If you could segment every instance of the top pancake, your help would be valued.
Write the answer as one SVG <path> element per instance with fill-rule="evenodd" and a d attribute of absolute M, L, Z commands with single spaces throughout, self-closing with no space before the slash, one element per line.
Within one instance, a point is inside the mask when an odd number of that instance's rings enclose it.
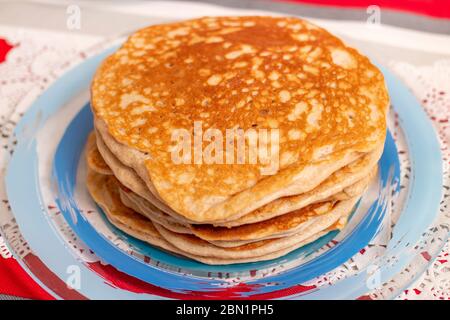
<path fill-rule="evenodd" d="M 348 157 L 341 166 L 353 161 L 357 156 L 349 157 L 350 152 L 370 152 L 384 137 L 386 127 L 385 120 L 388 98 L 382 74 L 369 60 L 326 31 L 305 21 L 293 18 L 255 17 L 222 17 L 218 18 L 204 18 L 176 23 L 148 27 L 133 34 L 118 51 L 106 59 L 97 72 L 92 85 L 92 103 L 97 122 L 104 122 L 108 132 L 114 139 L 127 148 L 140 151 L 147 174 L 147 185 L 152 184 L 161 198 L 178 213 L 195 221 L 222 219 L 244 210 L 251 210 L 249 203 L 260 205 L 272 201 L 277 190 L 291 185 L 302 176 L 309 178 L 329 164 Z M 279 153 L 280 165 L 275 175 L 269 177 L 261 175 L 261 169 L 266 164 L 176 164 L 171 160 L 172 132 L 183 127 L 192 133 L 195 121 L 202 121 L 203 133 L 209 128 L 219 129 L 225 137 L 225 130 L 233 128 L 280 129 Z M 307 187 L 293 191 L 299 193 L 315 187 L 321 181 L 315 181 Z M 239 198 L 240 193 L 248 189 L 252 192 Z"/>

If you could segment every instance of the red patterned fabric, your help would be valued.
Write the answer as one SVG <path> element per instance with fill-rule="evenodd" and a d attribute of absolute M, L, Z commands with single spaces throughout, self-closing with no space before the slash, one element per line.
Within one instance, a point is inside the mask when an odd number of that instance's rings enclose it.
<path fill-rule="evenodd" d="M 6 59 L 7 55 L 13 47 L 7 40 L 3 39 L 0 38 L 0 63 L 3 63 Z"/>
<path fill-rule="evenodd" d="M 378 0 L 333 0 L 281 0 L 284 1 L 296 2 L 305 4 L 342 7 L 363 8 L 376 4 L 382 8 L 405 11 L 440 18 L 450 18 L 450 1 L 426 0 L 406 0 L 400 1 Z M 52 299 L 52 297 L 41 288 L 20 266 L 14 258 L 10 257 L 3 258 L 0 254 L 0 294 L 10 295 L 19 297 L 35 299 Z M 9 52 L 15 48 L 4 39 L 0 39 L 0 64 L 7 61 Z M 60 284 L 59 290 L 65 290 Z M 74 298 L 84 298 L 80 296 L 74 296 Z"/>
<path fill-rule="evenodd" d="M 446 0 L 403 0 L 399 1 L 385 0 L 280 0 L 284 1 L 300 3 L 304 4 L 319 5 L 340 7 L 355 8 L 366 8 L 372 5 L 377 5 L 382 9 L 387 9 L 400 11 L 430 16 L 438 18 L 443 18 L 450 19 L 450 1 Z"/>

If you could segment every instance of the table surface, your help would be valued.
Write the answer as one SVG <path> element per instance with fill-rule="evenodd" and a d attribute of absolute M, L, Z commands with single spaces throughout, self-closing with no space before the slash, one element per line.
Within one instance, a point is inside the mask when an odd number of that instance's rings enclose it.
<path fill-rule="evenodd" d="M 450 65 L 450 20 L 444 18 L 450 14 L 447 9 L 438 11 L 440 16 L 436 16 L 437 11 L 428 10 L 432 15 L 406 13 L 411 7 L 402 10 L 386 10 L 381 6 L 381 24 L 395 27 L 390 29 L 394 34 L 399 26 L 413 31 L 410 39 L 402 39 L 402 46 L 398 45 L 388 37 L 383 37 L 380 28 L 372 30 L 375 35 L 378 31 L 381 36 L 374 42 L 374 35 L 369 42 L 363 33 L 358 33 L 357 25 L 368 19 L 367 8 L 362 5 L 365 1 L 354 1 L 350 9 L 336 6 L 323 6 L 310 3 L 320 3 L 321 1 L 305 1 L 309 3 L 254 1 L 250 0 L 228 1 L 209 0 L 202 2 L 217 3 L 232 8 L 248 8 L 256 10 L 274 10 L 284 14 L 299 15 L 309 18 L 335 31 L 354 47 L 362 48 L 378 61 L 393 68 L 400 76 L 404 76 L 407 83 L 423 101 L 427 93 L 420 88 L 413 78 L 408 79 L 408 72 L 427 74 L 434 71 L 440 74 L 446 70 L 438 70 L 443 61 Z M 165 20 L 158 13 L 159 1 L 141 2 L 130 1 L 126 3 L 98 1 L 94 2 L 76 1 L 81 9 L 82 24 L 80 30 L 69 30 L 66 25 L 67 7 L 71 2 L 59 1 L 32 1 L 26 2 L 6 1 L 0 3 L 0 39 L 32 39 L 28 45 L 28 54 L 32 54 L 33 48 L 43 48 L 53 35 L 64 35 L 66 41 L 60 44 L 66 48 L 65 52 L 75 53 L 106 39 L 113 38 L 149 24 Z M 429 286 L 423 284 L 427 279 L 425 275 L 399 298 L 409 299 L 422 298 L 443 298 L 434 296 L 431 292 L 424 293 Z M 174 4 L 173 19 L 183 18 L 184 8 L 203 16 L 202 6 L 183 1 Z M 445 264 L 441 269 L 450 270 L 450 263 L 447 258 L 449 249 L 448 244 L 436 263 Z M 50 73 L 49 68 L 65 61 L 60 52 L 53 57 L 52 65 L 42 67 Z M 6 91 L 0 90 L 0 102 L 14 103 L 14 99 L 4 96 Z M 1 295 L 2 276 L 0 267 L 0 299 L 14 299 L 13 295 Z M 448 82 L 442 81 L 435 86 L 443 86 L 440 90 L 450 90 Z M 353 33 L 346 32 L 349 24 L 355 24 L 355 29 Z M 448 128 L 444 128 L 446 143 L 450 141 Z M 16 94 L 29 89 L 24 86 L 21 90 L 12 91 Z M 37 296 L 24 294 L 21 296 L 32 298 Z M 450 280 L 450 271 L 443 276 Z M 445 293 L 449 299 L 450 287 Z M 352 1 L 343 1 L 348 6 Z M 0 70 L 0 82 L 3 77 Z M 40 86 L 46 86 L 44 81 Z"/>

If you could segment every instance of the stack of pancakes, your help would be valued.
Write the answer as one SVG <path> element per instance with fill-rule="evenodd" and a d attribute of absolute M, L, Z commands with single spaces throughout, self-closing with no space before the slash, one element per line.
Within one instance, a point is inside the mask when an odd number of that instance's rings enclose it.
<path fill-rule="evenodd" d="M 357 201 L 377 172 L 377 163 L 382 153 L 386 129 L 386 116 L 389 100 L 382 74 L 368 59 L 326 31 L 308 22 L 295 18 L 251 17 L 211 17 L 148 27 L 133 34 L 118 51 L 106 59 L 96 73 L 91 90 L 91 100 L 95 121 L 95 132 L 89 138 L 86 150 L 88 169 L 87 185 L 92 196 L 115 226 L 133 236 L 171 252 L 209 264 L 227 264 L 267 260 L 279 257 L 319 238 L 331 230 L 342 228 Z M 210 162 L 191 154 L 181 162 L 173 160 L 174 132 L 183 128 L 195 139 L 194 124 L 201 121 L 203 133 L 210 129 L 224 133 L 229 128 L 278 130 L 277 165 L 270 174 L 263 173 L 267 163 L 239 161 Z M 207 146 L 212 141 L 203 141 L 201 147 Z"/>

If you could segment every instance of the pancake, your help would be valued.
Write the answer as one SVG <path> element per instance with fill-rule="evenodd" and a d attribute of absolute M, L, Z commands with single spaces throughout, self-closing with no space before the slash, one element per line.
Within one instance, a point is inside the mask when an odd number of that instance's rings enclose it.
<path fill-rule="evenodd" d="M 239 218 L 230 221 L 219 223 L 215 223 L 216 226 L 231 227 L 263 221 L 296 210 L 300 209 L 308 205 L 326 200 L 344 200 L 362 193 L 362 192 L 377 173 L 377 162 L 379 158 L 379 151 L 374 154 L 370 154 L 335 172 L 316 188 L 308 192 L 297 195 L 279 198 Z"/>
<path fill-rule="evenodd" d="M 122 164 L 111 152 L 105 145 L 101 136 L 97 134 L 95 140 L 96 138 L 96 145 L 98 150 L 98 154 L 92 154 L 92 156 L 97 156 L 101 157 L 104 162 L 109 168 L 112 173 L 128 188 L 132 190 L 140 196 L 149 201 L 154 202 L 160 200 L 154 196 L 135 172 L 131 169 Z"/>
<path fill-rule="evenodd" d="M 323 166 L 319 172 L 314 174 L 314 165 L 306 165 L 304 179 L 293 183 L 284 188 L 280 188 L 276 193 L 272 193 L 270 198 L 266 197 L 261 203 L 254 202 L 244 210 L 231 215 L 226 215 L 226 219 L 212 220 L 206 220 L 200 221 L 188 218 L 182 215 L 182 219 L 194 224 L 210 223 L 217 224 L 231 220 L 237 219 L 252 211 L 252 207 L 256 209 L 276 199 L 300 193 L 304 190 L 309 190 L 313 180 L 322 182 L 326 176 L 330 175 L 339 169 L 367 155 L 363 153 L 348 152 L 343 159 L 336 160 L 335 162 L 327 161 L 328 166 L 322 162 Z M 127 152 L 131 150 L 123 148 L 123 145 L 118 144 L 110 135 L 101 130 L 97 127 L 97 131 L 109 150 L 111 146 L 113 150 L 117 149 L 117 153 L 113 153 L 121 164 L 123 160 L 126 165 L 120 169 L 124 169 L 129 165 L 134 166 L 127 158 L 135 159 L 139 153 L 134 150 L 130 153 Z M 134 167 L 128 171 L 140 173 L 135 181 L 144 181 L 140 178 L 147 174 L 142 171 L 142 167 Z M 165 209 L 159 207 L 163 210 L 174 216 L 174 217 L 181 215 L 171 208 Z M 147 180 L 146 184 L 151 191 L 151 195 L 155 193 L 153 184 Z M 246 190 L 240 195 L 244 197 L 249 194 L 252 190 Z M 150 203 L 159 206 L 153 199 Z M 263 188 L 266 181 L 262 181 L 261 188 Z M 314 186 L 317 186 L 314 181 Z"/>
<path fill-rule="evenodd" d="M 117 182 L 119 189 L 120 199 L 124 205 L 142 214 L 153 221 L 162 225 L 169 230 L 176 233 L 193 234 L 202 239 L 222 247 L 234 247 L 264 239 L 277 238 L 283 237 L 295 233 L 300 232 L 312 224 L 321 222 L 327 219 L 333 219 L 337 215 L 332 212 L 342 210 L 343 202 L 331 211 L 332 203 L 337 201 L 332 198 L 327 202 L 314 205 L 301 210 L 297 210 L 281 216 L 277 218 L 266 219 L 265 223 L 253 223 L 248 225 L 231 228 L 223 228 L 207 225 L 193 226 L 185 222 L 184 223 L 177 220 L 150 204 L 150 210 L 143 209 L 139 201 L 135 201 L 138 197 Z M 349 198 L 358 196 L 363 192 L 376 172 L 373 168 L 370 174 L 353 185 L 344 189 L 339 192 L 339 200 L 344 200 Z M 375 156 L 363 158 L 348 166 L 325 181 L 321 189 L 325 189 L 327 185 L 331 187 L 335 186 L 339 176 L 343 176 L 348 173 L 351 173 L 363 163 L 373 161 L 373 157 L 378 160 L 379 153 Z M 305 194 L 296 197 L 310 199 L 312 195 Z M 312 194 L 321 194 L 320 190 Z"/>
<path fill-rule="evenodd" d="M 97 134 L 96 133 L 97 145 L 99 151 L 98 156 L 102 157 L 116 177 L 126 188 L 132 191 L 137 195 L 133 198 L 143 198 L 139 202 L 145 203 L 148 208 L 146 211 L 150 211 L 158 210 L 168 214 L 182 223 L 194 223 L 196 222 L 187 219 L 177 213 L 165 204 L 159 197 L 155 196 L 153 192 L 146 188 L 146 186 L 142 179 L 138 176 L 134 170 L 126 166 L 118 160 L 113 153 L 107 148 L 101 135 Z"/>
<path fill-rule="evenodd" d="M 139 204 L 133 201 L 133 197 L 121 187 L 120 194 L 122 203 L 157 223 L 162 225 L 169 230 L 177 233 L 194 234 L 200 238 L 211 242 L 220 246 L 236 246 L 236 242 L 240 244 L 253 242 L 257 240 L 284 236 L 291 233 L 300 231 L 309 225 L 325 219 L 332 219 L 341 211 L 346 209 L 343 202 L 331 211 L 333 202 L 329 201 L 310 206 L 303 209 L 292 212 L 281 217 L 268 220 L 264 223 L 254 224 L 231 228 L 215 227 L 211 225 L 197 225 L 183 224 L 162 212 L 157 210 L 147 211 L 143 211 Z M 347 200 L 354 197 L 359 197 L 366 188 L 372 177 L 363 180 L 357 183 L 355 187 L 349 187 L 347 191 L 342 191 L 341 200 Z M 276 226 L 272 231 L 267 225 Z M 257 230 L 264 230 L 263 234 L 262 232 Z M 241 238 L 244 233 L 245 238 Z"/>
<path fill-rule="evenodd" d="M 192 225 L 193 234 L 198 237 L 210 241 L 230 241 L 253 240 L 263 240 L 284 237 L 296 233 L 301 233 L 310 226 L 323 223 L 334 222 L 342 215 L 351 211 L 359 196 L 346 200 L 335 203 L 330 201 L 316 204 L 275 217 L 270 219 L 255 223 L 230 228 L 224 227 L 213 227 L 209 225 Z"/>
<path fill-rule="evenodd" d="M 106 59 L 95 75 L 92 85 L 92 104 L 95 117 L 95 126 L 108 148 L 124 165 L 133 169 L 153 194 L 179 215 L 199 223 L 208 223 L 241 217 L 279 198 L 312 191 L 337 170 L 373 151 L 385 139 L 388 97 L 382 74 L 369 60 L 326 31 L 303 20 L 291 18 L 253 17 L 221 17 L 199 19 L 149 27 L 134 33 L 118 51 Z M 269 175 L 265 175 L 266 164 L 200 164 L 192 163 L 175 164 L 171 157 L 173 130 L 184 129 L 191 133 L 195 121 L 201 121 L 204 131 L 212 127 L 222 132 L 229 128 L 279 129 L 279 167 Z"/>
<path fill-rule="evenodd" d="M 117 221 L 111 221 L 116 227 L 126 233 L 131 235 L 136 238 L 166 250 L 173 254 L 184 256 L 203 263 L 213 265 L 223 265 L 253 262 L 271 260 L 285 255 L 290 252 L 307 244 L 315 241 L 332 230 L 321 232 L 291 247 L 281 250 L 273 252 L 269 254 L 252 258 L 230 259 L 225 259 L 210 257 L 197 256 L 182 251 L 165 240 L 158 232 L 152 223 L 146 225 L 146 228 L 141 228 L 135 229 L 128 224 L 124 224 Z M 129 221 L 133 224 L 133 220 Z"/>
<path fill-rule="evenodd" d="M 102 157 L 104 162 L 106 163 L 119 181 L 125 186 L 137 194 L 145 199 L 158 208 L 174 215 L 179 215 L 170 208 L 158 197 L 146 187 L 145 183 L 142 180 L 131 168 L 127 167 L 120 162 L 109 150 L 104 143 L 102 137 L 97 134 L 96 137 L 97 146 L 99 151 L 98 156 Z"/>
<path fill-rule="evenodd" d="M 150 215 L 144 215 L 156 223 L 161 224 L 172 232 L 189 234 L 193 233 L 198 237 L 223 247 L 233 247 L 244 244 L 254 242 L 258 240 L 282 237 L 294 233 L 298 233 L 313 224 L 320 224 L 331 219 L 333 221 L 337 220 L 336 216 L 341 216 L 343 211 L 349 211 L 348 206 L 345 205 L 346 201 L 343 201 L 334 208 L 332 208 L 332 202 L 321 203 L 291 212 L 280 217 L 268 220 L 263 223 L 259 223 L 233 228 L 220 228 L 207 225 L 194 226 L 181 224 L 174 220 L 164 213 L 154 208 Z M 114 188 L 118 190 L 117 196 L 124 205 L 136 211 L 142 211 L 127 195 L 131 192 L 123 192 L 124 187 L 121 188 L 119 183 L 116 179 L 114 183 Z M 368 180 L 359 184 L 362 188 L 366 187 Z M 359 190 L 358 196 L 362 190 Z"/>
<path fill-rule="evenodd" d="M 184 251 L 173 245 L 162 237 L 157 230 L 161 230 L 166 234 L 170 231 L 159 225 L 156 229 L 153 222 L 123 205 L 118 195 L 118 188 L 117 181 L 113 176 L 99 174 L 88 168 L 87 185 L 90 193 L 98 205 L 100 205 L 109 221 L 115 226 L 121 230 L 139 239 L 176 254 L 185 256 L 192 259 L 205 263 L 212 264 L 227 264 L 251 262 L 273 259 L 284 255 L 289 252 L 306 244 L 316 240 L 325 234 L 335 226 L 332 226 L 326 230 L 315 234 L 301 241 L 296 241 L 295 244 L 279 250 L 273 250 L 277 245 L 269 241 L 264 243 L 254 244 L 251 247 L 256 247 L 257 256 L 248 255 L 248 257 L 232 258 L 223 257 L 219 258 L 203 254 L 197 255 Z M 264 246 L 270 246 L 267 254 L 259 254 L 265 251 Z M 197 241 L 192 239 L 197 245 L 205 244 L 201 241 Z M 279 243 L 278 247 L 282 247 Z"/>
<path fill-rule="evenodd" d="M 158 209 L 154 207 L 150 210 L 142 210 L 138 203 L 130 196 L 130 192 L 119 186 L 120 199 L 123 204 L 127 207 L 132 209 L 136 212 L 157 223 L 162 225 L 171 231 L 178 233 L 193 234 L 189 223 L 181 223 L 172 217 L 166 214 Z"/>

